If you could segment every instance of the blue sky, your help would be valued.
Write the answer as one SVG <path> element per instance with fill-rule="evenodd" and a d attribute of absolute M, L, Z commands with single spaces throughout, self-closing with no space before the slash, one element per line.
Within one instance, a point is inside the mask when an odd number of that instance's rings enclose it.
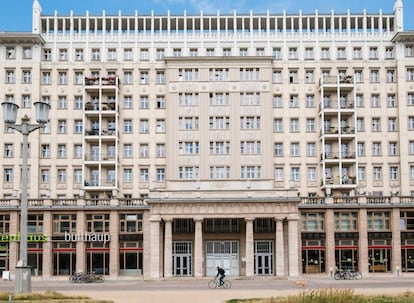
<path fill-rule="evenodd" d="M 42 7 L 42 14 L 52 15 L 56 9 L 60 15 L 69 15 L 71 10 L 77 15 L 84 15 L 87 10 L 91 14 L 102 14 L 103 9 L 108 14 L 117 14 L 119 10 L 125 15 L 133 15 L 136 9 L 141 14 L 149 14 L 152 10 L 156 14 L 166 14 L 169 9 L 172 14 L 182 14 L 185 10 L 189 14 L 199 14 L 201 10 L 205 13 L 216 13 L 218 9 L 222 14 L 231 13 L 235 10 L 240 13 L 247 13 L 251 10 L 258 13 L 262 13 L 268 10 L 272 13 L 282 13 L 283 9 L 288 13 L 296 14 L 301 8 L 303 13 L 313 13 L 316 9 L 322 13 L 328 12 L 332 9 L 339 13 L 345 13 L 349 8 L 351 12 L 360 13 L 365 9 L 371 13 L 377 13 L 381 8 L 384 13 L 392 13 L 395 0 L 341 0 L 239 0 L 235 1 L 225 0 L 38 0 Z M 1 0 L 8 3 L 0 12 L 0 31 L 31 31 L 32 9 L 33 0 Z M 404 8 L 404 30 L 414 30 L 414 0 L 403 0 Z"/>

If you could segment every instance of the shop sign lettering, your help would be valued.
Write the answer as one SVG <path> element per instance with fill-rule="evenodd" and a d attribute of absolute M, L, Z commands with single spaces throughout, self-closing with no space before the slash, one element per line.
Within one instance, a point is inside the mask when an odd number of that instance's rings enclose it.
<path fill-rule="evenodd" d="M 93 233 L 83 232 L 71 233 L 65 232 L 65 242 L 102 242 L 105 244 L 111 241 L 111 235 L 106 233 Z"/>

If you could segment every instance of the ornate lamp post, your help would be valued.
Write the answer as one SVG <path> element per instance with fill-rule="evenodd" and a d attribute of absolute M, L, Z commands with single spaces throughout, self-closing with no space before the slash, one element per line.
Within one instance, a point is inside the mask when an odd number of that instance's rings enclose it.
<path fill-rule="evenodd" d="M 22 123 L 18 125 L 16 122 L 17 114 L 19 107 L 17 104 L 10 102 L 3 102 L 2 104 L 5 127 L 11 128 L 18 131 L 23 135 L 22 166 L 21 203 L 20 232 L 20 257 L 16 267 L 15 288 L 15 293 L 24 293 L 31 292 L 31 273 L 27 258 L 27 232 L 28 210 L 28 135 L 35 130 L 44 127 L 48 120 L 50 105 L 43 102 L 35 102 L 36 119 L 39 124 L 29 124 L 30 119 L 26 114 L 22 119 Z"/>

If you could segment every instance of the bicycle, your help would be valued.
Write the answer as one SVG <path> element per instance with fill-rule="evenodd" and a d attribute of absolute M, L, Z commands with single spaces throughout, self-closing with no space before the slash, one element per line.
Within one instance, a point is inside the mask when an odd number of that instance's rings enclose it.
<path fill-rule="evenodd" d="M 334 279 L 337 280 L 357 280 L 362 279 L 362 275 L 361 272 L 357 271 L 345 270 L 338 270 L 334 275 Z"/>
<path fill-rule="evenodd" d="M 231 288 L 231 282 L 225 279 L 223 279 L 223 283 L 221 285 L 219 277 L 209 281 L 208 283 L 208 287 L 211 289 L 220 288 L 224 288 L 226 289 Z"/>

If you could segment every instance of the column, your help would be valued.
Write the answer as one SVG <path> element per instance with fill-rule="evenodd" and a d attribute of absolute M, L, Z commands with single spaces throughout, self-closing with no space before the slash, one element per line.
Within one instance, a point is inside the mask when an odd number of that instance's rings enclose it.
<path fill-rule="evenodd" d="M 325 220 L 324 225 L 326 229 L 325 232 L 326 233 L 325 252 L 326 256 L 325 257 L 326 266 L 325 269 L 329 275 L 333 278 L 333 276 L 336 270 L 335 251 L 335 232 L 334 217 L 334 213 L 333 209 L 328 209 L 326 212 Z"/>
<path fill-rule="evenodd" d="M 276 269 L 276 276 L 283 276 L 285 275 L 285 271 L 284 264 L 285 263 L 284 248 L 283 226 L 283 220 L 281 219 L 276 219 L 276 228 L 275 249 L 275 255 L 276 261 L 275 259 Z"/>
<path fill-rule="evenodd" d="M 110 236 L 109 248 L 110 246 L 109 267 L 109 273 L 111 278 L 117 278 L 119 274 L 119 220 L 119 216 L 117 211 L 115 210 L 111 210 L 110 215 L 110 224 L 109 228 Z"/>
<path fill-rule="evenodd" d="M 289 276 L 291 277 L 295 277 L 299 275 L 298 265 L 299 261 L 298 250 L 299 249 L 298 242 L 298 219 L 296 218 L 288 219 L 288 220 L 288 232 L 289 254 L 289 261 L 288 259 L 289 265 Z"/>
<path fill-rule="evenodd" d="M 172 219 L 168 218 L 164 218 L 165 229 L 164 242 L 164 277 L 169 278 L 167 277 L 171 277 L 173 272 L 172 259 Z"/>
<path fill-rule="evenodd" d="M 368 239 L 367 216 L 367 209 L 360 209 L 359 216 L 359 266 L 359 270 L 362 274 L 363 278 L 369 275 L 368 244 Z"/>
<path fill-rule="evenodd" d="M 45 211 L 43 215 L 43 228 L 44 226 L 43 233 L 44 235 L 48 235 L 49 238 L 42 244 L 43 248 L 42 260 L 43 262 L 43 269 L 42 274 L 43 278 L 50 279 L 53 274 L 53 262 L 52 247 L 53 249 L 52 237 L 53 231 L 52 233 L 53 220 L 52 215 L 50 211 Z"/>
<path fill-rule="evenodd" d="M 151 255 L 150 260 L 150 278 L 157 279 L 161 278 L 160 277 L 160 219 L 158 216 L 154 218 L 150 218 L 150 226 L 151 230 L 150 239 L 150 251 Z"/>
<path fill-rule="evenodd" d="M 15 241 L 12 241 L 8 243 L 9 247 L 9 269 L 8 269 L 13 275 L 14 277 L 15 271 L 16 273 L 15 268 L 19 259 L 19 242 Z M 20 211 L 11 211 L 10 214 L 10 220 L 9 225 L 10 223 L 9 234 L 12 235 L 17 235 L 19 231 L 19 221 L 20 223 L 19 217 Z"/>
<path fill-rule="evenodd" d="M 401 242 L 400 219 L 400 209 L 398 208 L 394 208 L 393 207 L 391 216 L 392 238 L 392 251 L 391 255 L 392 259 L 392 270 L 395 276 L 400 276 L 401 274 Z"/>
<path fill-rule="evenodd" d="M 253 223 L 254 219 L 252 218 L 247 218 L 245 219 L 246 229 L 246 275 L 247 277 L 254 276 L 254 242 Z"/>
<path fill-rule="evenodd" d="M 76 244 L 76 271 L 79 272 L 83 272 L 87 271 L 86 268 L 86 246 L 84 241 L 77 241 Z M 79 232 L 84 232 L 87 230 L 86 227 L 86 216 L 84 211 L 79 211 L 77 212 L 76 225 L 76 230 Z"/>
<path fill-rule="evenodd" d="M 199 218 L 195 219 L 195 225 L 194 246 L 194 276 L 196 277 L 200 277 L 204 276 L 203 271 L 203 259 L 204 261 L 203 253 L 203 239 L 202 226 L 203 220 L 202 218 Z"/>

